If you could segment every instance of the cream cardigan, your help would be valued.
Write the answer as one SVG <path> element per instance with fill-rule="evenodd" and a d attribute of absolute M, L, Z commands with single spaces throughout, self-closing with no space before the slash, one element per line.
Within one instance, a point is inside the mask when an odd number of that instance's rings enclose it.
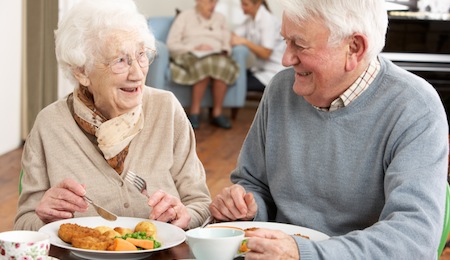
<path fill-rule="evenodd" d="M 91 199 L 120 216 L 148 218 L 151 209 L 147 204 L 147 198 L 132 185 L 128 183 L 109 166 L 98 149 L 78 126 L 74 120 L 71 111 L 70 99 L 65 98 L 51 104 L 40 112 L 24 146 L 22 161 L 23 176 L 21 180 L 22 191 L 19 197 L 18 209 L 14 229 L 38 230 L 44 224 L 35 213 L 35 208 L 47 190 L 67 178 L 72 178 L 84 185 Z M 198 226 L 209 215 L 210 194 L 205 181 L 205 171 L 196 153 L 195 136 L 183 108 L 171 92 L 145 87 L 143 98 L 144 128 L 130 143 L 129 152 L 125 161 L 124 172 L 131 170 L 147 180 L 149 195 L 159 189 L 178 197 L 187 208 L 191 216 L 190 228 Z M 75 213 L 75 217 L 96 216 L 94 208 L 90 207 L 86 213 Z"/>

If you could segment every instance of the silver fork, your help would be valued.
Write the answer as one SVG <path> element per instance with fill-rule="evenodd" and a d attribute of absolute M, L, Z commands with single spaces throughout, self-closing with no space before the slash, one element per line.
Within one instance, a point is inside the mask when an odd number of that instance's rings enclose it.
<path fill-rule="evenodd" d="M 128 171 L 125 176 L 125 180 L 132 184 L 143 194 L 148 197 L 149 197 L 147 190 L 147 184 L 145 180 L 141 177 L 135 173 L 131 171 Z"/>

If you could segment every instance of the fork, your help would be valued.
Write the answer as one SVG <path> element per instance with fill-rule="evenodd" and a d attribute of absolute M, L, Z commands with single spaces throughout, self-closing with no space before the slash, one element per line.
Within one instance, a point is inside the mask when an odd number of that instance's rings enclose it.
<path fill-rule="evenodd" d="M 135 173 L 131 171 L 128 171 L 125 176 L 125 180 L 132 184 L 143 194 L 148 197 L 149 197 L 148 193 L 147 192 L 147 184 L 145 180 L 141 177 Z"/>

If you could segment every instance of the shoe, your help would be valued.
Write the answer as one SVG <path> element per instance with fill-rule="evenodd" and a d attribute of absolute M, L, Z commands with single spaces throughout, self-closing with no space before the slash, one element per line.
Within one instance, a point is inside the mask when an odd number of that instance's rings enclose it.
<path fill-rule="evenodd" d="M 199 114 L 192 114 L 188 116 L 188 118 L 193 128 L 194 129 L 198 129 L 200 125 L 200 118 Z"/>
<path fill-rule="evenodd" d="M 223 115 L 218 115 L 220 116 L 214 117 L 211 120 L 211 124 L 215 125 L 221 128 L 228 129 L 232 128 L 231 127 L 231 124 L 229 120 Z"/>

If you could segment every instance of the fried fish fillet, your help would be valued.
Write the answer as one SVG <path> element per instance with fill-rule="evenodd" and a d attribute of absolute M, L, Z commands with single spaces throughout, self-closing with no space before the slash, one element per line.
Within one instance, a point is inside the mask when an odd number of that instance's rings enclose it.
<path fill-rule="evenodd" d="M 80 237 L 73 237 L 72 242 L 72 246 L 78 248 L 86 249 L 91 250 L 107 250 L 109 246 L 113 243 L 113 239 L 102 235 L 103 236 L 95 237 L 90 236 Z"/>
<path fill-rule="evenodd" d="M 98 237 L 102 234 L 99 231 L 88 227 L 84 227 L 77 224 L 67 223 L 61 225 L 58 231 L 58 235 L 61 239 L 62 240 L 67 243 L 72 243 L 73 238 L 76 237 L 85 237 L 89 236 L 94 237 Z"/>

